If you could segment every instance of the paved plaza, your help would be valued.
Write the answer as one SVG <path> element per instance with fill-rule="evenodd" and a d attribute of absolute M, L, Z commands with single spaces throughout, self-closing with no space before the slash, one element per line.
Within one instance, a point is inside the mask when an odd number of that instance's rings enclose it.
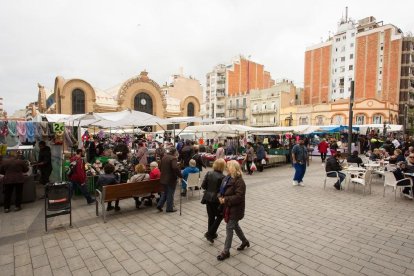
<path fill-rule="evenodd" d="M 398 197 L 396 202 L 390 188 L 384 199 L 382 195 L 382 183 L 379 177 L 375 179 L 371 195 L 363 196 L 361 186 L 354 190 L 337 191 L 332 187 L 333 179 L 329 180 L 326 190 L 323 189 L 324 171 L 319 159 L 315 157 L 305 177 L 305 187 L 292 187 L 293 169 L 288 165 L 267 169 L 262 173 L 256 173 L 252 176 L 245 176 L 247 187 L 246 216 L 240 224 L 252 246 L 241 252 L 234 250 L 240 243 L 235 235 L 230 258 L 221 263 L 215 259 L 222 249 L 225 236 L 225 222 L 220 227 L 219 237 L 212 246 L 203 236 L 206 231 L 207 219 L 205 206 L 200 204 L 197 193 L 189 200 L 183 199 L 183 213 L 160 213 L 154 208 L 146 207 L 136 210 L 132 199 L 120 201 L 121 212 L 109 214 L 107 224 L 95 216 L 95 206 L 87 206 L 85 200 L 79 197 L 74 200 L 73 219 L 73 228 L 68 227 L 69 219 L 66 215 L 49 220 L 49 233 L 44 233 L 43 201 L 23 205 L 23 211 L 16 213 L 0 213 L 0 275 L 157 275 L 414 275 L 414 202 Z"/>

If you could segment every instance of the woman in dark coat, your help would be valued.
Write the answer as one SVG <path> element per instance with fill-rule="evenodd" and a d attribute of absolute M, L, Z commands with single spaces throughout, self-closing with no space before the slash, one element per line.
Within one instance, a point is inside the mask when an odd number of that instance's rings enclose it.
<path fill-rule="evenodd" d="M 236 250 L 243 250 L 251 245 L 244 235 L 243 231 L 239 225 L 239 221 L 244 218 L 245 208 L 245 200 L 246 186 L 242 176 L 242 172 L 239 163 L 233 159 L 227 163 L 227 168 L 228 172 L 231 177 L 231 181 L 223 181 L 223 182 L 220 188 L 220 193 L 219 202 L 224 206 L 223 216 L 227 224 L 226 227 L 226 239 L 224 245 L 224 249 L 221 254 L 217 258 L 220 262 L 230 257 L 230 251 L 234 230 L 242 243 Z"/>
<path fill-rule="evenodd" d="M 220 205 L 217 196 L 219 192 L 220 188 L 222 182 L 224 177 L 223 172 L 226 166 L 225 160 L 221 158 L 214 161 L 213 166 L 213 171 L 209 171 L 206 175 L 204 179 L 201 187 L 205 190 L 203 198 L 203 202 L 206 206 L 208 217 L 208 230 L 204 236 L 209 242 L 214 243 L 214 239 L 217 238 L 217 230 L 223 218 L 222 213 L 218 209 Z"/>
<path fill-rule="evenodd" d="M 21 204 L 23 191 L 24 175 L 23 173 L 28 172 L 29 168 L 27 163 L 25 161 L 16 159 L 15 157 L 11 157 L 7 160 L 4 160 L 0 168 L 0 174 L 4 175 L 3 183 L 4 185 L 4 212 L 7 213 L 10 211 L 11 199 L 13 191 L 14 189 L 16 194 L 15 199 L 15 211 L 21 210 Z"/>

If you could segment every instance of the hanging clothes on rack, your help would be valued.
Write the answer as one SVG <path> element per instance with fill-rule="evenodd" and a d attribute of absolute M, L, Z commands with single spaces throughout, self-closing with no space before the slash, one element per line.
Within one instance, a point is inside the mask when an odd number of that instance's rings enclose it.
<path fill-rule="evenodd" d="M 26 130 L 27 128 L 26 135 L 27 139 L 29 143 L 31 143 L 35 142 L 35 126 L 32 121 L 27 121 L 26 124 Z"/>
<path fill-rule="evenodd" d="M 6 137 L 7 143 L 10 147 L 16 146 L 19 142 L 18 135 L 16 127 L 17 124 L 16 121 L 9 121 L 8 124 L 8 136 Z"/>
<path fill-rule="evenodd" d="M 64 132 L 65 138 L 65 143 L 68 147 L 72 147 L 78 143 L 76 139 L 73 135 L 73 127 L 71 126 L 65 126 L 65 134 Z"/>
<path fill-rule="evenodd" d="M 49 133 L 49 131 L 48 122 L 42 122 L 44 121 L 40 122 L 39 127 L 40 125 L 40 129 L 39 133 L 41 137 L 40 136 L 40 140 L 44 140 L 48 139 Z"/>
<path fill-rule="evenodd" d="M 24 121 L 17 121 L 17 131 L 19 138 L 20 142 L 26 142 L 27 136 L 27 130 L 26 125 Z"/>

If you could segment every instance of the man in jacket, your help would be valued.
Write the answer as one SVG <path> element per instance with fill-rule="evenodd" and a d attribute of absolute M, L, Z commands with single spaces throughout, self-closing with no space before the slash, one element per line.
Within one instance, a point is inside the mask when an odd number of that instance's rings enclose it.
<path fill-rule="evenodd" d="M 189 162 L 192 157 L 194 154 L 193 145 L 192 147 L 191 142 L 190 140 L 186 140 L 185 145 L 182 149 L 180 155 L 180 160 L 182 163 L 184 167 L 184 168 L 189 166 Z"/>
<path fill-rule="evenodd" d="M 297 144 L 293 146 L 291 155 L 292 157 L 292 161 L 295 171 L 295 173 L 293 179 L 293 186 L 304 186 L 303 182 L 303 178 L 305 174 L 306 170 L 306 166 L 309 166 L 308 152 L 306 147 L 304 145 L 304 139 L 300 138 Z"/>
<path fill-rule="evenodd" d="M 0 174 L 4 175 L 3 183 L 4 185 L 4 212 L 7 213 L 10 211 L 11 199 L 13 191 L 14 190 L 16 191 L 15 202 L 15 211 L 21 211 L 21 205 L 23 190 L 24 177 L 23 173 L 28 172 L 29 168 L 26 162 L 22 160 L 16 159 L 15 157 L 11 157 L 7 160 L 4 160 L 0 168 Z"/>
<path fill-rule="evenodd" d="M 258 145 L 257 148 L 256 153 L 257 163 L 258 171 L 261 172 L 263 171 L 263 167 L 262 160 L 265 159 L 266 153 L 263 145 L 262 142 L 258 142 L 257 145 Z"/>
<path fill-rule="evenodd" d="M 39 148 L 38 163 L 36 164 L 41 173 L 40 180 L 39 182 L 44 185 L 48 184 L 49 182 L 49 178 L 52 172 L 51 151 L 50 147 L 46 145 L 46 141 L 40 141 L 39 144 Z"/>
<path fill-rule="evenodd" d="M 166 212 L 176 212 L 177 210 L 173 208 L 174 191 L 175 193 L 178 178 L 182 178 L 181 172 L 177 165 L 176 148 L 171 147 L 165 155 L 161 161 L 160 170 L 161 171 L 160 184 L 163 186 L 164 190 L 158 203 L 157 208 L 161 213 L 163 211 L 163 207 L 165 202 L 167 203 Z"/>
<path fill-rule="evenodd" d="M 76 151 L 76 155 L 74 156 L 70 159 L 71 165 L 75 166 L 74 172 L 69 176 L 69 180 L 70 180 L 72 184 L 72 188 L 73 190 L 73 186 L 77 186 L 80 190 L 86 199 L 88 204 L 91 204 L 95 202 L 95 199 L 94 199 L 90 196 L 86 182 L 86 174 L 84 166 L 83 155 L 83 150 L 81 149 L 77 149 Z"/>
<path fill-rule="evenodd" d="M 339 179 L 334 185 L 334 187 L 338 190 L 342 189 L 341 188 L 341 184 L 346 177 L 345 173 L 340 172 L 342 169 L 341 164 L 340 166 L 339 160 L 341 157 L 341 153 L 337 152 L 334 156 L 330 156 L 327 160 L 325 169 L 328 177 L 336 177 L 336 172 L 338 173 Z"/>

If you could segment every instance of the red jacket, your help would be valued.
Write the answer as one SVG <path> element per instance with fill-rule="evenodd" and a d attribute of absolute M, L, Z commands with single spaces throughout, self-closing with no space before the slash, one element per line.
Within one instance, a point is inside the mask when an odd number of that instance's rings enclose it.
<path fill-rule="evenodd" d="M 318 149 L 320 153 L 327 153 L 328 147 L 329 149 L 329 144 L 325 141 L 321 141 L 318 146 Z"/>
<path fill-rule="evenodd" d="M 160 178 L 160 174 L 161 174 L 159 169 L 158 168 L 154 168 L 149 174 L 150 180 L 154 179 L 158 179 Z"/>
<path fill-rule="evenodd" d="M 74 172 L 69 178 L 70 181 L 74 181 L 79 183 L 81 184 L 85 183 L 86 179 L 86 173 L 85 171 L 83 159 L 75 155 L 70 160 L 71 163 L 75 161 L 76 161 L 76 167 Z"/>

